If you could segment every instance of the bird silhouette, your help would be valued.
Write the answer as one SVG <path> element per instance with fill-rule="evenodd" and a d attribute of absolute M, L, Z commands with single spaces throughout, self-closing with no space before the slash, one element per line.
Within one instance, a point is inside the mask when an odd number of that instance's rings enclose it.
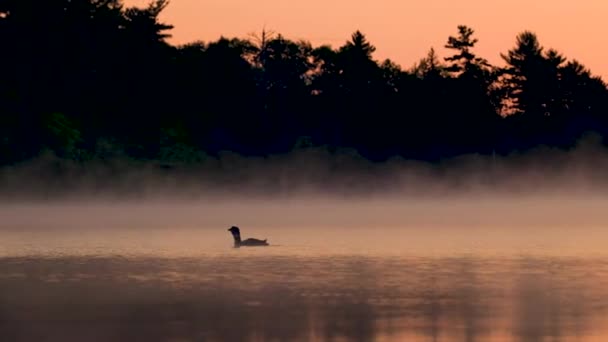
<path fill-rule="evenodd" d="M 234 247 L 237 248 L 242 246 L 247 247 L 264 246 L 268 246 L 267 239 L 262 240 L 253 238 L 249 238 L 244 240 L 241 240 L 240 230 L 237 226 L 233 226 L 227 230 L 232 233 L 234 240 Z"/>

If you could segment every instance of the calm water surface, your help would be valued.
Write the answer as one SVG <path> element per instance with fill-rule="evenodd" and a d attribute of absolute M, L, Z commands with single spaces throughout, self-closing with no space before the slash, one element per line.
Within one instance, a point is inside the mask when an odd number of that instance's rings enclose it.
<path fill-rule="evenodd" d="M 603 227 L 593 228 L 562 227 L 494 228 L 443 227 L 328 229 L 317 227 L 290 229 L 241 228 L 244 237 L 268 238 L 273 247 L 235 250 L 226 227 L 203 229 L 184 227 L 168 229 L 138 229 L 77 230 L 10 229 L 0 233 L 0 330 L 2 341 L 468 341 L 608 341 L 608 234 Z"/>

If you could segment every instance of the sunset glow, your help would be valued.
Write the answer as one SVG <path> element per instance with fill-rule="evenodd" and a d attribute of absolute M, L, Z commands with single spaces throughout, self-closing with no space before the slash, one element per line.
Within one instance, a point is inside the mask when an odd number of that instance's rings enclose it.
<path fill-rule="evenodd" d="M 281 33 L 289 38 L 310 40 L 313 44 L 330 44 L 335 47 L 342 45 L 356 29 L 362 30 L 377 47 L 376 59 L 391 58 L 404 68 L 408 68 L 426 54 L 429 48 L 434 47 L 444 56 L 443 48 L 448 36 L 456 34 L 456 25 L 463 24 L 474 28 L 479 41 L 477 49 L 478 53 L 493 63 L 503 65 L 500 56 L 514 45 L 516 34 L 524 30 L 534 31 L 545 48 L 556 48 L 571 59 L 575 58 L 606 80 L 608 76 L 608 48 L 602 45 L 608 33 L 604 18 L 608 10 L 608 2 L 601 0 L 590 0 L 578 3 L 564 0 L 514 0 L 507 3 L 476 0 L 457 2 L 445 0 L 426 1 L 410 1 L 386 0 L 377 2 L 336 0 L 331 1 L 311 0 L 304 2 L 288 2 L 277 0 L 250 1 L 240 0 L 173 0 L 163 14 L 163 19 L 174 26 L 172 42 L 179 44 L 196 40 L 211 41 L 223 35 L 230 37 L 246 37 L 252 33 L 261 31 L 263 27 Z M 149 0 L 126 0 L 127 5 L 146 5 Z"/>

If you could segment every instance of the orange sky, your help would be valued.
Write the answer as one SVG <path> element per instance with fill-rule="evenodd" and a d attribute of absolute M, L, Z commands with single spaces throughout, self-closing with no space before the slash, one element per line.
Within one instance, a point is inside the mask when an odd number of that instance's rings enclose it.
<path fill-rule="evenodd" d="M 513 0 L 509 1 L 469 0 L 431 0 L 425 1 L 403 0 L 318 0 L 296 1 L 274 0 L 173 0 L 162 17 L 166 22 L 174 25 L 172 43 L 182 43 L 195 40 L 216 40 L 221 34 L 230 37 L 245 37 L 251 33 L 260 31 L 264 26 L 289 38 L 310 40 L 314 45 L 326 43 L 336 47 L 342 45 L 357 28 L 363 31 L 377 48 L 375 59 L 390 58 L 407 68 L 424 56 L 431 46 L 435 47 L 441 55 L 445 55 L 443 47 L 449 35 L 455 35 L 457 25 L 464 24 L 474 28 L 479 39 L 477 53 L 494 63 L 500 63 L 499 52 L 505 52 L 514 45 L 516 34 L 526 29 L 536 32 L 543 46 L 556 48 L 570 58 L 576 58 L 597 74 L 608 80 L 608 25 L 605 20 L 608 13 L 608 0 Z M 147 4 L 149 0 L 124 0 L 129 5 Z"/>

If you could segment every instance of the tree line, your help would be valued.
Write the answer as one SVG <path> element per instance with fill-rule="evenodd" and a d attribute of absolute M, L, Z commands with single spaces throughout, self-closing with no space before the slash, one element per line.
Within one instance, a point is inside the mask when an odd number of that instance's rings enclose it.
<path fill-rule="evenodd" d="M 494 66 L 474 52 L 478 41 L 472 28 L 462 25 L 446 40 L 445 47 L 454 54 L 441 59 L 433 49 L 410 68 L 404 68 L 389 59 L 382 61 L 374 59 L 375 46 L 358 30 L 341 47 L 319 46 L 266 31 L 246 39 L 221 37 L 214 41 L 172 45 L 168 41 L 172 27 L 158 18 L 169 1 L 155 0 L 145 7 L 126 7 L 121 0 L 0 0 L 0 38 L 2 42 L 0 85 L 0 164 L 9 164 L 33 158 L 46 150 L 70 160 L 83 161 L 121 156 L 141 160 L 155 160 L 165 164 L 194 163 L 227 150 L 246 156 L 261 156 L 321 145 L 331 150 L 351 148 L 370 160 L 380 161 L 394 156 L 433 161 L 466 153 L 506 153 L 525 150 L 540 144 L 563 148 L 572 147 L 583 133 L 593 131 L 603 136 L 608 132 L 608 90 L 605 82 L 576 60 L 567 58 L 557 50 L 543 47 L 534 33 L 527 31 L 517 34 L 514 47 L 501 55 L 505 66 Z"/>

